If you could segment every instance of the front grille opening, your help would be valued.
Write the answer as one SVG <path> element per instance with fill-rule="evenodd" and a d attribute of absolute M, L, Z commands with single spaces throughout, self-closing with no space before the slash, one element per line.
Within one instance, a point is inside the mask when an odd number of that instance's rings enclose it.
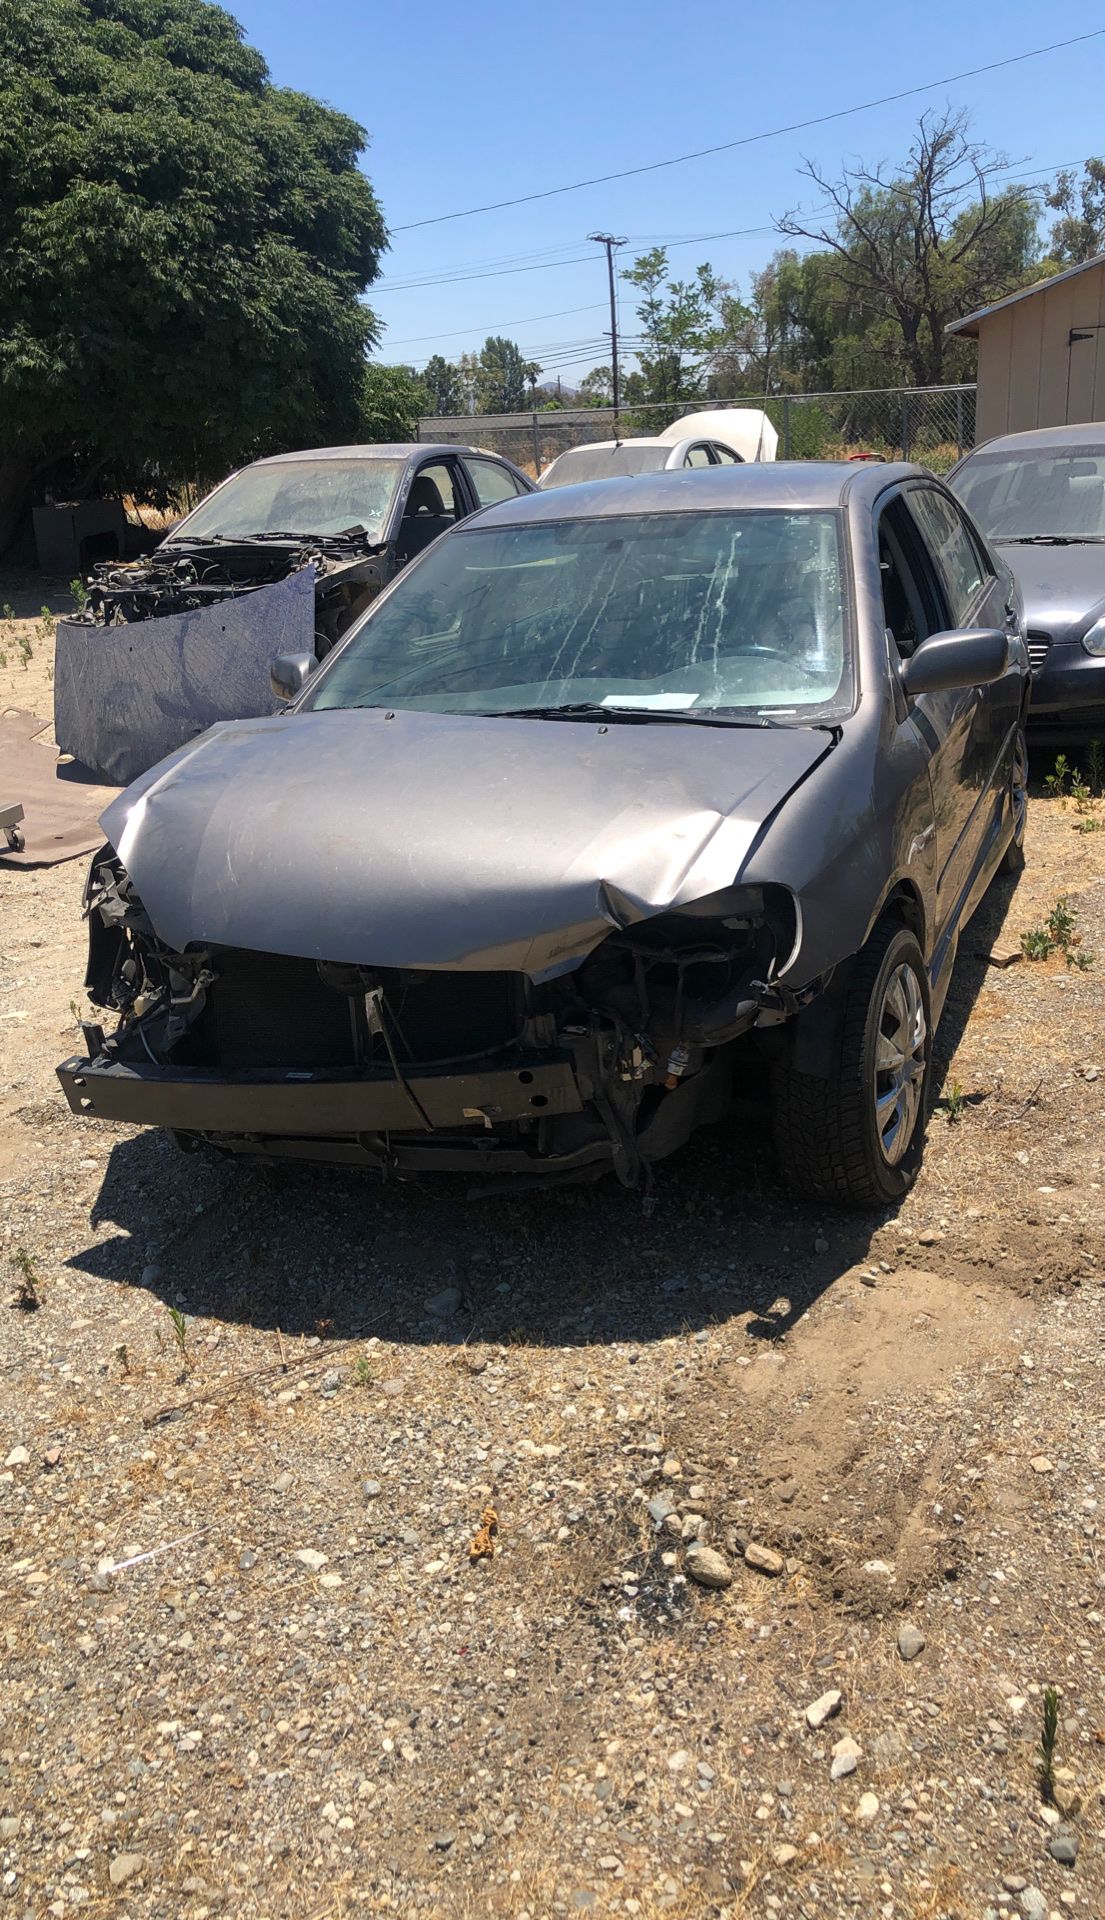
<path fill-rule="evenodd" d="M 217 978 L 189 1035 L 175 1056 L 180 1064 L 229 1069 L 350 1070 L 389 1063 L 383 1039 L 370 1033 L 362 990 L 341 990 L 325 984 L 314 960 L 234 949 L 221 949 L 212 957 Z M 365 969 L 366 975 L 383 988 L 391 1038 L 401 1063 L 415 1065 L 478 1057 L 506 1048 L 518 1039 L 526 1014 L 526 976 L 506 972 L 470 973 Z"/>
<path fill-rule="evenodd" d="M 1035 674 L 1039 673 L 1046 661 L 1052 642 L 1052 636 L 1048 633 L 1038 630 L 1029 629 L 1027 633 L 1027 646 L 1031 671 Z"/>

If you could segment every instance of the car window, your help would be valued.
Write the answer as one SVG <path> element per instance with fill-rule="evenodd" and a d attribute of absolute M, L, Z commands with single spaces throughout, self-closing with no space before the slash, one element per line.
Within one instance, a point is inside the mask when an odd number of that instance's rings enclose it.
<path fill-rule="evenodd" d="M 382 705 L 449 713 L 505 714 L 522 709 L 580 706 L 687 714 L 731 713 L 795 724 L 851 711 L 853 698 L 847 576 L 842 563 L 839 514 L 827 511 L 764 509 L 593 516 L 503 525 L 479 520 L 434 547 L 415 572 L 367 613 L 329 669 L 323 668 L 304 703 L 313 710 Z"/>
<path fill-rule="evenodd" d="M 705 444 L 701 443 L 690 448 L 685 458 L 684 465 L 689 468 L 702 467 L 713 464 L 709 450 Z"/>
<path fill-rule="evenodd" d="M 742 458 L 721 443 L 714 442 L 712 446 L 718 464 L 744 464 Z"/>
<path fill-rule="evenodd" d="M 455 484 L 452 464 L 446 461 L 427 462 L 413 477 L 400 525 L 397 542 L 397 557 L 402 563 L 415 557 L 466 514 L 467 508 L 459 489 Z"/>
<path fill-rule="evenodd" d="M 422 466 L 414 477 L 405 513 L 429 511 L 433 509 L 455 519 L 463 517 L 465 508 L 454 482 L 453 470 L 447 462 L 439 461 Z M 433 501 L 430 492 L 431 487 L 436 493 L 437 501 Z"/>
<path fill-rule="evenodd" d="M 885 626 L 901 659 L 908 659 L 923 639 L 947 626 L 948 613 L 933 562 L 923 543 L 917 526 L 907 513 L 901 497 L 894 498 L 880 516 L 878 534 Z"/>
<path fill-rule="evenodd" d="M 467 457 L 464 463 L 472 481 L 474 491 L 481 506 L 488 506 L 514 498 L 524 491 L 507 468 L 487 459 Z"/>
<path fill-rule="evenodd" d="M 905 497 L 939 566 L 947 592 L 953 627 L 966 625 L 971 606 L 988 575 L 975 542 L 954 502 L 946 495 L 930 487 L 915 487 Z"/>

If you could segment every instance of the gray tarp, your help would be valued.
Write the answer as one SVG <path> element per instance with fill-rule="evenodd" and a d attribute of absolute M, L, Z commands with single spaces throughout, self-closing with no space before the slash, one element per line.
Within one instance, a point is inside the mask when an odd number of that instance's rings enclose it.
<path fill-rule="evenodd" d="M 54 683 L 55 732 L 59 748 L 108 781 L 124 785 L 218 721 L 270 713 L 275 705 L 269 682 L 269 663 L 278 652 L 313 652 L 315 568 L 308 566 L 281 582 L 233 597 L 196 611 L 105 628 L 61 620 L 57 628 Z"/>

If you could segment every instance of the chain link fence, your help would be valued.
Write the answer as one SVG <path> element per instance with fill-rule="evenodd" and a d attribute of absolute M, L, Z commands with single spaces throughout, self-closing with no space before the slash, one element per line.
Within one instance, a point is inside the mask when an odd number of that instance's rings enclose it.
<path fill-rule="evenodd" d="M 899 388 L 782 395 L 717 402 L 708 400 L 621 409 L 619 432 L 623 439 L 658 433 L 679 418 L 702 409 L 763 407 L 779 432 L 778 458 L 839 460 L 867 453 L 889 460 L 910 459 L 942 474 L 974 443 L 976 386 L 966 384 L 925 388 Z M 568 408 L 495 415 L 440 416 L 421 419 L 417 437 L 424 442 L 475 445 L 500 453 L 536 478 L 559 453 L 572 447 L 616 436 L 613 408 Z"/>

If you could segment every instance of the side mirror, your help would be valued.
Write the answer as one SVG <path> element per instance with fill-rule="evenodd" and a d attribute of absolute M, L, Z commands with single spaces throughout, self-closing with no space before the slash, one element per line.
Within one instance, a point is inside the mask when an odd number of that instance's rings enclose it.
<path fill-rule="evenodd" d="M 997 681 L 1006 669 L 1008 662 L 1008 636 L 1000 629 L 975 628 L 935 634 L 923 641 L 902 667 L 901 679 L 905 692 L 912 697 L 922 694 L 964 689 Z"/>
<path fill-rule="evenodd" d="M 317 663 L 315 656 L 310 653 L 289 653 L 276 656 L 270 664 L 270 682 L 273 693 L 278 700 L 285 703 L 291 701 L 302 689 Z"/>

